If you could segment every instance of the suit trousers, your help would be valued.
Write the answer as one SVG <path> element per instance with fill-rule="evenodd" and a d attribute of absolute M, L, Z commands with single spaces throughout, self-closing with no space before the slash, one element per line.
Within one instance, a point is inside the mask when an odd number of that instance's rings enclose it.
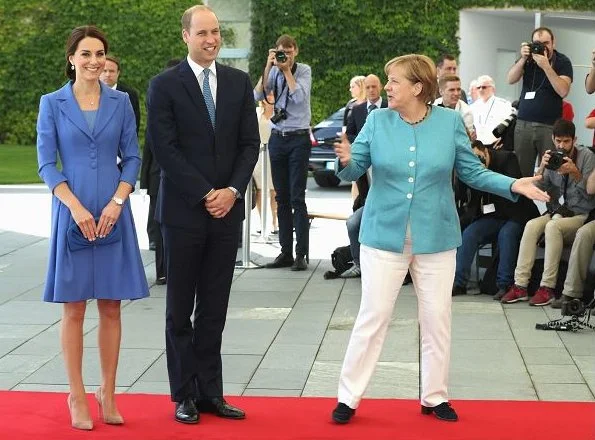
<path fill-rule="evenodd" d="M 362 295 L 360 307 L 348 345 L 339 380 L 338 401 L 352 408 L 357 408 L 370 380 L 381 352 L 393 311 L 394 305 L 408 270 L 412 277 L 418 301 L 418 317 L 421 334 L 421 403 L 426 406 L 435 406 L 448 400 L 447 393 L 447 385 L 450 359 L 452 286 L 454 281 L 456 249 L 438 253 L 412 255 L 411 250 L 411 242 L 407 234 L 403 253 L 390 252 L 361 245 Z"/>
<path fill-rule="evenodd" d="M 224 220 L 209 218 L 204 222 L 203 227 L 195 229 L 178 228 L 165 224 L 161 226 L 164 240 L 167 277 L 166 312 L 166 353 L 171 395 L 172 400 L 178 402 L 189 397 L 205 398 L 222 397 L 223 389 L 221 352 L 222 334 L 225 324 L 230 291 L 236 259 L 238 242 L 237 224 L 227 225 Z"/>
<path fill-rule="evenodd" d="M 583 214 L 565 218 L 555 215 L 553 219 L 549 213 L 531 220 L 526 224 L 521 240 L 514 279 L 516 285 L 524 288 L 528 286 L 531 273 L 536 258 L 537 244 L 540 237 L 545 231 L 545 245 L 544 268 L 540 285 L 553 289 L 556 287 L 559 265 L 564 245 L 572 243 L 577 231 L 584 222 L 587 216 Z"/>
<path fill-rule="evenodd" d="M 584 293 L 586 280 L 588 269 L 593 253 L 593 247 L 595 244 L 595 221 L 592 221 L 578 228 L 575 239 L 573 243 L 568 266 L 568 270 L 564 285 L 563 294 L 575 298 L 582 298 Z"/>

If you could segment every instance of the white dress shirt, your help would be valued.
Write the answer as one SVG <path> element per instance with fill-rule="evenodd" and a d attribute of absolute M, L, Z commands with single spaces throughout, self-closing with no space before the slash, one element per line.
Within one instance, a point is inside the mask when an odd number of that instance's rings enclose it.
<path fill-rule="evenodd" d="M 493 129 L 511 114 L 512 110 L 511 102 L 493 95 L 485 102 L 480 98 L 473 102 L 470 107 L 473 114 L 474 123 L 477 133 L 477 139 L 487 145 L 494 143 L 496 140 L 492 133 Z"/>
<path fill-rule="evenodd" d="M 216 63 L 213 61 L 209 67 L 207 68 L 210 72 L 209 78 L 209 82 L 210 88 L 214 103 L 216 109 L 217 98 L 216 100 L 217 92 L 217 82 Z M 187 60 L 190 66 L 198 81 L 198 82 L 202 92 L 203 90 L 204 72 L 205 68 L 201 66 L 196 63 L 187 55 Z"/>

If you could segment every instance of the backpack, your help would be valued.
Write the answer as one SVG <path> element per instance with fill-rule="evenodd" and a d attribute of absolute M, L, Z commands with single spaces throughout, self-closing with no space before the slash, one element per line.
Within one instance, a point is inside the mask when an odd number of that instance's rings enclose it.
<path fill-rule="evenodd" d="M 331 263 L 335 271 L 327 271 L 324 275 L 324 279 L 331 279 L 338 278 L 340 274 L 347 270 L 353 266 L 353 259 L 351 254 L 351 250 L 349 245 L 339 247 L 334 250 L 331 255 Z"/>

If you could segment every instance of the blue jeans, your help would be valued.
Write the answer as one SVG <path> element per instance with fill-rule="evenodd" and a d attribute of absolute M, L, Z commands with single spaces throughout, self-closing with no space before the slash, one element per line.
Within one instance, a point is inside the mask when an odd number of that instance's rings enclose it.
<path fill-rule="evenodd" d="M 309 134 L 286 136 L 284 137 L 273 133 L 269 141 L 269 150 L 272 178 L 276 194 L 276 200 L 278 205 L 277 212 L 279 228 L 279 240 L 282 252 L 289 255 L 293 255 L 293 232 L 295 228 L 296 242 L 295 253 L 299 256 L 304 256 L 308 254 L 309 238 L 309 229 L 307 207 L 305 201 L 305 194 L 307 179 L 310 146 Z"/>
<path fill-rule="evenodd" d="M 364 207 L 363 206 L 354 211 L 353 214 L 347 219 L 346 224 L 347 230 L 350 243 L 350 248 L 352 257 L 355 264 L 359 266 L 360 262 L 360 248 L 359 235 L 362 216 Z"/>
<path fill-rule="evenodd" d="M 507 289 L 514 281 L 514 274 L 523 228 L 520 224 L 510 220 L 503 220 L 490 217 L 482 217 L 465 228 L 462 235 L 462 245 L 457 249 L 455 281 L 456 286 L 466 287 L 469 278 L 472 263 L 479 246 L 492 242 L 497 240 L 499 251 L 499 262 L 497 272 L 496 282 L 499 289 Z"/>

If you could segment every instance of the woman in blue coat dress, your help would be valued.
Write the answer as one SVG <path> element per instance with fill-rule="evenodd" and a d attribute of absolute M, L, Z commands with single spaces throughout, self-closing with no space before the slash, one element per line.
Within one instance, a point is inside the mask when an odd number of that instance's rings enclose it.
<path fill-rule="evenodd" d="M 41 97 L 37 128 L 37 142 L 39 174 L 53 192 L 49 264 L 44 293 L 44 301 L 63 303 L 61 342 L 70 388 L 68 403 L 73 428 L 88 430 L 93 428 L 82 379 L 83 323 L 87 300 L 96 299 L 99 312 L 98 340 L 102 377 L 96 396 L 105 423 L 122 425 L 123 419 L 117 409 L 114 394 L 121 333 L 120 300 L 148 297 L 148 287 L 141 258 L 128 196 L 133 191 L 141 161 L 138 151 L 134 114 L 128 96 L 101 84 L 98 78 L 104 67 L 108 44 L 103 32 L 93 26 L 83 26 L 72 30 L 66 45 L 66 73 L 71 80 L 61 89 Z M 121 170 L 117 165 L 118 154 L 121 158 Z M 56 165 L 59 156 L 61 168 Z"/>
<path fill-rule="evenodd" d="M 451 323 L 451 292 L 454 280 L 456 248 L 461 245 L 461 235 L 451 182 L 453 169 L 463 182 L 476 189 L 491 192 L 510 199 L 518 198 L 515 192 L 534 199 L 547 200 L 549 196 L 534 185 L 539 177 L 516 180 L 487 170 L 473 153 L 460 114 L 451 110 L 427 105 L 436 93 L 436 68 L 428 57 L 421 55 L 404 55 L 386 63 L 388 108 L 372 111 L 352 146 L 345 138 L 335 145 L 340 170 L 337 175 L 345 180 L 355 180 L 373 166 L 374 176 L 364 209 L 359 238 L 361 245 L 362 295 L 360 307 L 346 353 L 339 382 L 338 404 L 331 416 L 336 423 L 348 423 L 353 416 L 372 375 L 381 351 L 396 300 L 406 273 L 410 271 L 418 300 L 418 316 L 421 338 L 421 409 L 423 414 L 433 414 L 441 420 L 455 421 L 459 418 L 448 402 L 447 387 L 450 353 Z"/>

